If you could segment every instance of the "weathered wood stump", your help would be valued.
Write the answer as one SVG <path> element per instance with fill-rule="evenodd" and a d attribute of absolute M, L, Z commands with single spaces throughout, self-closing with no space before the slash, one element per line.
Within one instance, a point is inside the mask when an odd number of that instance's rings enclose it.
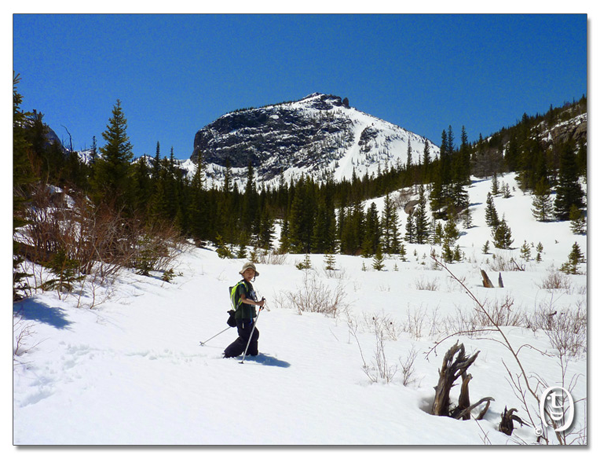
<path fill-rule="evenodd" d="M 437 386 L 435 386 L 435 396 L 432 407 L 432 414 L 440 416 L 448 416 L 453 418 L 466 420 L 471 418 L 471 411 L 482 403 L 487 402 L 487 404 L 477 417 L 480 419 L 484 416 L 493 398 L 489 397 L 485 397 L 474 404 L 470 404 L 470 399 L 468 385 L 472 379 L 472 375 L 466 373 L 468 369 L 473 363 L 479 354 L 479 350 L 471 356 L 466 356 L 464 346 L 458 342 L 448 350 L 444 357 L 441 370 L 439 370 L 439 378 Z M 458 405 L 451 409 L 450 404 L 450 391 L 458 377 L 462 377 L 461 390 Z"/>
<path fill-rule="evenodd" d="M 511 435 L 514 429 L 514 421 L 518 421 L 521 425 L 529 425 L 524 422 L 521 418 L 514 414 L 518 410 L 513 408 L 508 411 L 506 405 L 504 411 L 501 417 L 501 421 L 499 426 L 499 430 L 509 436 Z"/>
<path fill-rule="evenodd" d="M 483 286 L 487 288 L 494 288 L 494 287 L 486 272 L 482 269 L 481 270 L 481 274 L 483 278 Z"/>

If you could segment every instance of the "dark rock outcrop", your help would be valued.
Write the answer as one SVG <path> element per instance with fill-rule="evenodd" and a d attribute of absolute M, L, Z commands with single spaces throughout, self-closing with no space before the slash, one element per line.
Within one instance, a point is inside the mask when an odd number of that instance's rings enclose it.
<path fill-rule="evenodd" d="M 246 168 L 251 161 L 262 180 L 268 180 L 280 173 L 282 169 L 292 167 L 317 167 L 321 163 L 328 163 L 340 156 L 342 147 L 353 140 L 352 120 L 343 113 L 349 109 L 344 106 L 340 97 L 320 94 L 313 94 L 297 102 L 290 102 L 258 108 L 245 109 L 226 114 L 197 132 L 194 141 L 194 151 L 191 158 L 196 163 L 201 151 L 205 162 L 225 166 L 228 158 L 232 168 Z"/>

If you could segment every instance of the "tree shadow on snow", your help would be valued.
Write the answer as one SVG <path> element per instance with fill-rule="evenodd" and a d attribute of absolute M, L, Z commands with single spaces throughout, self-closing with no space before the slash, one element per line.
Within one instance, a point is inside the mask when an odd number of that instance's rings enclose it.
<path fill-rule="evenodd" d="M 62 308 L 49 306 L 31 298 L 27 298 L 13 305 L 13 312 L 19 315 L 26 320 L 32 320 L 44 323 L 52 326 L 58 329 L 65 329 L 72 323 L 65 319 L 66 315 Z"/>

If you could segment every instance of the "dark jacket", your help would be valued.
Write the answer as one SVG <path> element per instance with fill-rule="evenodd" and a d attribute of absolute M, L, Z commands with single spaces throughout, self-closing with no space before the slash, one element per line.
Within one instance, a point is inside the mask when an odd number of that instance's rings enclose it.
<path fill-rule="evenodd" d="M 247 320 L 252 319 L 256 317 L 256 309 L 255 305 L 252 305 L 241 302 L 236 310 L 235 317 L 236 319 Z M 251 283 L 244 280 L 241 280 L 236 290 L 236 300 L 241 299 L 241 295 L 244 294 L 246 298 L 248 298 L 256 301 L 256 294 Z"/>

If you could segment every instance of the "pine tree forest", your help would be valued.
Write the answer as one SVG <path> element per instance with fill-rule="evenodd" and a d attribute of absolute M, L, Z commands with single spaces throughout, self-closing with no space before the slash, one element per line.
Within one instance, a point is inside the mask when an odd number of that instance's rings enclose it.
<path fill-rule="evenodd" d="M 239 190 L 226 173 L 224 185 L 207 188 L 202 157 L 198 161 L 198 169 L 193 177 L 187 177 L 177 166 L 173 150 L 163 151 L 163 140 L 157 141 L 155 154 L 135 158 L 135 149 L 127 135 L 127 116 L 118 100 L 109 114 L 105 131 L 99 134 L 100 146 L 92 139 L 92 156 L 85 163 L 75 152 L 47 141 L 43 113 L 24 113 L 21 108 L 23 98 L 18 89 L 19 77 L 15 75 L 13 89 L 13 172 L 14 232 L 26 223 L 30 206 L 40 205 L 44 189 L 55 186 L 80 203 L 81 209 L 100 221 L 103 216 L 112 215 L 121 222 L 113 230 L 138 235 L 135 244 L 139 248 L 141 235 L 151 238 L 162 232 L 192 239 L 199 245 L 209 242 L 222 249 L 223 256 L 235 256 L 239 247 L 251 247 L 295 253 L 337 253 L 370 256 L 403 252 L 403 242 L 432 243 L 441 220 L 454 222 L 469 205 L 466 190 L 473 177 L 485 177 L 515 171 L 522 189 L 537 196 L 533 215 L 544 221 L 554 219 L 567 220 L 585 207 L 585 196 L 580 182 L 587 179 L 587 144 L 568 141 L 552 149 L 545 147 L 536 131 L 541 122 L 558 118 L 574 111 L 585 112 L 588 106 L 585 98 L 534 117 L 526 115 L 512 127 L 502 129 L 487 139 L 470 142 L 463 126 L 458 141 L 451 125 L 441 133 L 440 157 L 432 157 L 427 149 L 422 161 L 412 158 L 404 164 L 397 164 L 376 175 L 357 177 L 337 183 L 330 180 L 318 183 L 309 176 L 274 186 L 262 186 L 255 176 L 253 163 L 247 165 L 246 187 Z M 24 257 L 37 257 L 49 262 L 65 256 L 61 241 L 37 241 L 44 246 L 33 248 L 22 242 L 15 243 L 13 260 L 16 264 Z M 406 228 L 399 227 L 398 214 L 406 211 L 389 195 L 394 191 L 411 186 L 416 203 Z M 365 205 L 364 200 L 385 196 L 383 209 Z M 121 238 L 114 238 L 109 253 L 119 252 Z M 277 223 L 281 229 L 278 247 L 273 246 Z M 133 266 L 141 262 L 134 257 L 127 262 Z M 553 205 L 548 198 L 551 192 L 555 193 Z M 76 258 L 76 253 L 66 253 L 67 257 Z"/>

